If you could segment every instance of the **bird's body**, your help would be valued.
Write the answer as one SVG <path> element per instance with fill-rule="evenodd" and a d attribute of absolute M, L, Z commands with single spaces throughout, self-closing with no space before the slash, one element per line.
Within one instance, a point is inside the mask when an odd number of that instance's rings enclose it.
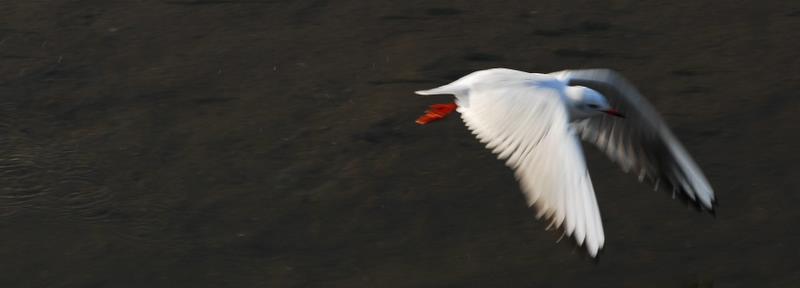
<path fill-rule="evenodd" d="M 547 217 L 551 222 L 551 226 L 562 227 L 566 234 L 572 236 L 594 256 L 603 247 L 605 240 L 598 206 L 579 141 L 580 137 L 595 144 L 626 171 L 634 171 L 642 181 L 646 179 L 658 186 L 680 192 L 709 210 L 714 208 L 714 193 L 701 171 L 648 102 L 626 80 L 609 70 L 568 70 L 547 74 L 530 73 L 499 68 L 474 72 L 451 83 L 434 89 L 416 92 L 423 95 L 452 94 L 456 96 L 456 105 L 437 107 L 445 110 L 431 111 L 417 122 L 422 124 L 442 118 L 451 110 L 456 109 L 472 133 L 510 167 L 514 170 L 529 204 L 537 208 L 538 217 Z M 611 106 L 621 106 L 626 119 Z"/>

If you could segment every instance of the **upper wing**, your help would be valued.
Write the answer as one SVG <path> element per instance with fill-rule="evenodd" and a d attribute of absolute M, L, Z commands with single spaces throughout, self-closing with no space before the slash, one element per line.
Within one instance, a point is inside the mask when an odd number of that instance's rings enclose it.
<path fill-rule="evenodd" d="M 624 171 L 633 171 L 638 174 L 640 182 L 646 178 L 656 186 L 671 189 L 673 193 L 680 191 L 685 195 L 712 211 L 715 205 L 714 191 L 700 169 L 655 110 L 639 92 L 621 76 L 611 70 L 599 69 L 589 70 L 566 70 L 551 74 L 572 85 L 578 85 L 588 87 L 598 91 L 606 97 L 611 105 L 626 114 L 627 119 L 617 119 L 607 116 L 593 117 L 574 124 L 584 140 L 594 143 L 614 161 L 619 163 Z"/>
<path fill-rule="evenodd" d="M 468 128 L 501 159 L 507 159 L 506 164 L 513 169 L 529 204 L 537 206 L 538 217 L 546 216 L 555 227 L 563 227 L 565 234 L 574 236 L 579 245 L 584 244 L 593 257 L 604 244 L 604 235 L 599 210 L 578 138 L 570 127 L 567 111 L 560 99 L 559 90 L 551 86 L 555 80 L 551 79 L 549 84 L 528 79 L 493 81 L 474 84 L 463 93 L 458 93 L 459 111 Z"/>

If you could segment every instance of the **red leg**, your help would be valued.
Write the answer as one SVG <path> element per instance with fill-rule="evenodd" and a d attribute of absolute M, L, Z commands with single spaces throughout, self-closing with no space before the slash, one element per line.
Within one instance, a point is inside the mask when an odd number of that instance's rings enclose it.
<path fill-rule="evenodd" d="M 440 120 L 444 118 L 449 114 L 456 110 L 458 104 L 452 103 L 445 104 L 435 104 L 430 106 L 428 110 L 426 110 L 424 115 L 420 116 L 415 122 L 420 125 L 424 125 L 434 121 Z"/>

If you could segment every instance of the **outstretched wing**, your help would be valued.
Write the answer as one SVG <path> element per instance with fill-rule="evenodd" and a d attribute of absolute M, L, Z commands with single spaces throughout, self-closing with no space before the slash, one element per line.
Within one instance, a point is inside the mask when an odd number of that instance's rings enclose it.
<path fill-rule="evenodd" d="M 604 234 L 599 210 L 578 137 L 570 128 L 568 114 L 559 94 L 561 90 L 553 86 L 557 82 L 551 78 L 550 83 L 526 79 L 501 79 L 504 81 L 493 81 L 475 84 L 457 95 L 462 118 L 472 133 L 510 167 L 514 170 L 530 206 L 535 206 L 538 212 L 537 218 L 546 217 L 551 221 L 551 225 L 563 229 L 565 234 L 574 236 L 579 246 L 584 244 L 591 255 L 595 256 L 604 243 Z"/>
<path fill-rule="evenodd" d="M 665 122 L 643 96 L 624 78 L 613 71 L 604 69 L 591 69 L 587 70 L 568 70 L 557 72 L 551 74 L 571 85 L 577 85 L 591 88 L 606 96 L 612 106 L 626 114 L 625 120 L 606 116 L 594 117 L 580 121 L 574 125 L 583 139 L 596 145 L 621 166 L 624 171 L 637 173 L 640 181 L 646 179 L 658 189 L 663 188 L 673 192 L 673 196 L 680 193 L 713 212 L 715 205 L 715 196 L 712 188 L 703 173 L 686 150 L 672 133 Z"/>

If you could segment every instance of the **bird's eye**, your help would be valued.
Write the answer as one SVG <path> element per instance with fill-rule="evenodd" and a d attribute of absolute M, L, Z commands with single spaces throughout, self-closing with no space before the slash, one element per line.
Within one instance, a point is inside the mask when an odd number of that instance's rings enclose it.
<path fill-rule="evenodd" d="M 587 106 L 592 109 L 600 108 L 599 107 L 599 106 L 595 104 L 588 104 Z"/>

